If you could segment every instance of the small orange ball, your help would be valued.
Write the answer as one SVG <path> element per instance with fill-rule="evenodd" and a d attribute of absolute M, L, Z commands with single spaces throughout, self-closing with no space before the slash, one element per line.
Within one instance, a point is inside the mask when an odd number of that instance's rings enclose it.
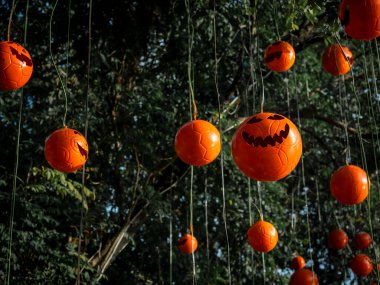
<path fill-rule="evenodd" d="M 368 195 L 369 184 L 369 180 L 366 172 L 362 169 L 354 165 L 345 165 L 335 171 L 331 177 L 330 184 L 330 189 L 333 196 L 341 203 L 347 205 L 355 205 L 361 203 Z"/>
<path fill-rule="evenodd" d="M 81 168 L 87 160 L 88 156 L 88 145 L 86 140 L 82 134 L 75 130 L 65 127 L 55 131 L 46 139 L 45 144 L 45 157 L 51 167 L 61 172 L 69 173 L 74 172 Z"/>
<path fill-rule="evenodd" d="M 318 285 L 318 279 L 316 275 L 311 271 L 307 269 L 301 269 L 297 271 L 291 276 L 290 283 L 288 284 L 293 285 Z"/>
<path fill-rule="evenodd" d="M 296 271 L 301 269 L 304 268 L 306 263 L 305 262 L 304 258 L 301 256 L 297 256 L 293 258 L 291 263 L 291 267 Z"/>
<path fill-rule="evenodd" d="M 346 47 L 342 45 L 342 50 L 338 44 L 334 44 L 325 49 L 322 59 L 322 62 L 324 70 L 329 73 L 333 75 L 343 75 L 350 71 L 353 63 L 353 56 L 350 50 Z M 348 58 L 349 64 L 347 61 Z"/>
<path fill-rule="evenodd" d="M 350 267 L 354 273 L 358 276 L 366 276 L 370 274 L 372 272 L 373 268 L 372 262 L 368 256 L 364 254 L 358 254 L 351 260 L 350 265 Z"/>
<path fill-rule="evenodd" d="M 247 233 L 248 242 L 252 248 L 257 251 L 267 253 L 274 249 L 277 244 L 278 240 L 278 233 L 275 227 L 271 223 L 263 221 L 259 221 L 254 224 L 250 228 Z"/>
<path fill-rule="evenodd" d="M 339 229 L 335 229 L 329 233 L 328 240 L 328 247 L 335 250 L 339 250 L 343 249 L 347 246 L 348 242 L 348 237 L 344 230 Z"/>
<path fill-rule="evenodd" d="M 364 250 L 368 248 L 370 245 L 372 240 L 370 235 L 368 233 L 364 232 L 359 232 L 361 233 L 357 233 L 354 237 L 353 243 L 356 249 L 360 250 Z"/>
<path fill-rule="evenodd" d="M 268 68 L 273 71 L 278 72 L 284 72 L 290 69 L 294 65 L 295 59 L 295 52 L 293 47 L 288 42 L 282 41 L 278 41 L 268 46 L 265 51 L 264 56 L 264 60 Z"/>
<path fill-rule="evenodd" d="M 253 179 L 260 181 L 274 181 L 282 179 L 290 173 L 297 165 L 302 154 L 302 140 L 299 132 L 296 126 L 288 119 L 281 115 L 273 113 L 260 113 L 247 118 L 237 129 L 233 137 L 231 146 L 233 158 L 237 166 L 244 174 Z"/>
<path fill-rule="evenodd" d="M 0 90 L 4 91 L 9 90 L 13 90 L 18 89 L 25 85 L 29 80 L 32 74 L 33 70 L 33 63 L 31 57 L 29 53 L 25 48 L 18 44 L 10 41 L 2 41 L 0 44 Z"/>
<path fill-rule="evenodd" d="M 198 166 L 202 166 L 210 163 L 216 159 L 220 152 L 221 148 L 220 134 L 217 128 L 209 122 L 202 120 L 194 120 L 183 125 L 178 131 L 175 138 L 175 149 L 177 154 L 181 160 L 190 165 Z"/>
<path fill-rule="evenodd" d="M 196 250 L 198 246 L 198 242 L 196 238 L 192 235 L 188 234 L 186 234 L 180 238 L 178 242 L 178 246 L 181 252 L 185 253 L 186 254 L 191 254 L 196 251 Z"/>

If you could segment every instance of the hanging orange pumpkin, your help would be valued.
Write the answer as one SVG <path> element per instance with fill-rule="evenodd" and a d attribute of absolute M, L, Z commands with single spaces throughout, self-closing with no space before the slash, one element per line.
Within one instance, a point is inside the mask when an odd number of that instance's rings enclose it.
<path fill-rule="evenodd" d="M 299 132 L 296 126 L 288 119 L 284 116 L 272 113 L 261 113 L 250 117 L 241 124 L 235 133 L 232 139 L 232 153 L 234 161 L 242 172 L 250 178 L 260 181 L 274 181 L 279 180 L 285 177 L 295 168 L 298 163 L 302 153 L 302 140 Z"/>
<path fill-rule="evenodd" d="M 335 44 L 330 46 L 325 50 L 322 58 L 322 62 L 324 70 L 331 74 L 336 75 L 343 75 L 350 71 L 351 67 L 353 63 L 353 56 L 350 50 L 346 47 L 342 45 L 342 50 L 338 44 Z M 348 58 L 349 64 L 347 61 Z"/>
<path fill-rule="evenodd" d="M 344 230 L 339 229 L 335 229 L 329 233 L 328 240 L 328 247 L 335 250 L 339 250 L 343 249 L 347 246 L 348 242 L 348 237 Z"/>
<path fill-rule="evenodd" d="M 293 47 L 288 42 L 282 41 L 278 41 L 268 46 L 265 51 L 264 56 L 264 60 L 268 68 L 273 71 L 280 72 L 284 72 L 290 69 L 294 65 L 295 59 L 295 52 Z"/>
<path fill-rule="evenodd" d="M 343 0 L 340 5 L 339 17 L 341 22 L 345 27 L 345 32 L 351 37 L 355 39 L 362 40 L 370 40 L 375 38 L 380 35 L 380 0 Z"/>
<path fill-rule="evenodd" d="M 86 140 L 82 134 L 75 130 L 65 127 L 55 131 L 46 139 L 45 144 L 45 157 L 51 167 L 59 171 L 67 173 L 74 172 L 81 168 L 87 160 L 88 156 L 88 145 Z"/>
<path fill-rule="evenodd" d="M 196 251 L 196 250 L 198 246 L 198 242 L 196 238 L 193 235 L 189 234 L 185 234 L 179 239 L 178 244 L 179 250 L 186 254 L 191 254 Z"/>
<path fill-rule="evenodd" d="M 350 267 L 354 273 L 358 276 L 366 276 L 370 274 L 372 272 L 373 268 L 372 262 L 368 256 L 364 254 L 358 254 L 351 260 L 350 265 Z"/>
<path fill-rule="evenodd" d="M 4 41 L 0 43 L 0 90 L 4 91 L 7 90 L 13 90 L 18 89 L 25 85 L 29 80 L 32 74 L 33 70 L 33 63 L 31 57 L 29 53 L 25 48 L 18 44 L 10 41 Z"/>
<path fill-rule="evenodd" d="M 190 165 L 198 166 L 202 166 L 210 163 L 216 159 L 220 152 L 221 148 L 220 134 L 216 127 L 207 121 L 201 120 L 194 120 L 183 125 L 178 131 L 175 138 L 175 149 L 177 154 L 181 160 Z"/>
<path fill-rule="evenodd" d="M 293 258 L 291 263 L 291 267 L 296 271 L 301 269 L 304 268 L 306 263 L 305 264 L 305 259 L 301 256 L 297 256 Z"/>
<path fill-rule="evenodd" d="M 331 178 L 330 183 L 330 189 L 333 196 L 341 203 L 347 205 L 353 205 L 361 203 L 368 196 L 369 184 L 369 180 L 365 171 L 357 166 L 351 165 L 345 165 L 334 172 Z"/>
<path fill-rule="evenodd" d="M 353 243 L 356 249 L 360 250 L 364 250 L 368 248 L 370 245 L 372 240 L 370 235 L 368 233 L 364 232 L 359 232 L 361 233 L 357 233 L 354 237 Z"/>
<path fill-rule="evenodd" d="M 278 233 L 275 227 L 271 223 L 263 221 L 259 221 L 254 224 L 250 228 L 247 233 L 248 242 L 252 248 L 257 251 L 267 253 L 274 249 L 277 244 L 278 240 Z"/>
<path fill-rule="evenodd" d="M 302 269 L 295 271 L 295 272 L 291 277 L 289 285 L 318 285 L 318 279 L 316 275 L 311 271 L 307 269 Z"/>

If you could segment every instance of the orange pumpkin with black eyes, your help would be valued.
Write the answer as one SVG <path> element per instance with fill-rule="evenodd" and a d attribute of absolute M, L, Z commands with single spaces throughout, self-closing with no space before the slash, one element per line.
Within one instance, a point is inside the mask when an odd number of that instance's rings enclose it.
<path fill-rule="evenodd" d="M 288 119 L 282 115 L 271 113 L 260 113 L 246 119 L 239 127 L 235 133 L 232 140 L 232 152 L 233 158 L 239 169 L 246 175 L 254 180 L 263 181 L 274 181 L 282 179 L 290 173 L 297 165 L 302 153 L 302 140 L 299 132 L 296 126 Z"/>
<path fill-rule="evenodd" d="M 284 72 L 290 69 L 294 65 L 295 59 L 295 52 L 293 47 L 288 42 L 282 41 L 278 41 L 268 46 L 265 51 L 264 55 L 264 59 L 265 63 L 270 70 L 277 72 Z"/>
<path fill-rule="evenodd" d="M 55 131 L 46 139 L 44 153 L 45 151 L 45 157 L 51 167 L 61 172 L 69 173 L 74 172 L 81 168 L 87 160 L 88 154 L 88 145 L 86 140 L 84 136 L 76 130 L 65 127 Z"/>
<path fill-rule="evenodd" d="M 190 254 L 196 251 L 196 250 L 198 246 L 198 242 L 196 238 L 193 235 L 189 234 L 184 234 L 186 235 L 182 236 L 178 242 L 179 250 L 186 254 Z"/>
<path fill-rule="evenodd" d="M 344 46 L 340 47 L 337 43 L 328 47 L 325 51 L 322 58 L 322 62 L 324 70 L 333 75 L 343 75 L 350 71 L 351 67 L 353 63 L 353 56 L 351 52 L 348 48 Z"/>
<path fill-rule="evenodd" d="M 33 63 L 30 55 L 28 51 L 22 46 L 14 42 L 8 41 L 0 42 L 0 90 L 14 90 L 20 88 L 26 84 L 29 80 L 32 74 L 33 70 Z"/>
<path fill-rule="evenodd" d="M 362 40 L 371 40 L 379 36 L 380 36 L 380 0 L 343 0 L 340 5 L 339 17 L 342 24 L 345 28 L 346 34 L 355 39 Z"/>

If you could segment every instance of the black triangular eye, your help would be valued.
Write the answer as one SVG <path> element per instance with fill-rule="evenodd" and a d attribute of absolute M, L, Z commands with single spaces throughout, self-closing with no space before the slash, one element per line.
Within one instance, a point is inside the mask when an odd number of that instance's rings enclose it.
<path fill-rule="evenodd" d="M 283 116 L 277 115 L 272 115 L 274 116 L 270 116 L 266 119 L 275 120 L 282 120 L 285 118 Z"/>
<path fill-rule="evenodd" d="M 263 120 L 259 118 L 257 118 L 256 116 L 254 117 L 247 122 L 247 124 L 252 124 L 257 123 Z"/>

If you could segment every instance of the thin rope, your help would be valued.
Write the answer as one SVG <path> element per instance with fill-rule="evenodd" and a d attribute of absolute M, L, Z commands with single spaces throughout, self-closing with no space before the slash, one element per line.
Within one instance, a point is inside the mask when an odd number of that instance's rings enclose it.
<path fill-rule="evenodd" d="M 169 277 L 170 283 L 168 284 L 172 285 L 173 283 L 173 215 L 172 206 L 173 200 L 172 187 L 170 190 L 170 217 L 169 221 L 170 225 L 169 239 L 170 250 L 169 257 L 169 265 L 170 263 L 169 270 Z M 173 174 L 172 172 L 172 176 L 173 178 Z"/>
<path fill-rule="evenodd" d="M 24 96 L 24 90 L 25 89 L 21 88 L 20 95 L 19 109 L 17 131 L 16 145 L 15 164 L 13 177 L 12 188 L 11 204 L 10 223 L 9 234 L 8 253 L 7 266 L 6 281 L 6 285 L 10 285 L 11 270 L 12 258 L 12 248 L 13 236 L 14 220 L 15 212 L 16 196 L 17 182 L 19 162 L 20 150 L 21 125 L 22 123 L 23 102 Z M 23 46 L 25 46 L 27 42 L 28 13 L 29 11 L 29 0 L 27 0 L 25 12 L 24 31 L 24 37 Z M 13 11 L 11 12 L 8 29 L 8 42 L 9 38 L 10 24 L 11 20 Z M 14 11 L 15 5 L 13 0 L 12 7 Z"/>
<path fill-rule="evenodd" d="M 7 41 L 10 41 L 10 32 L 12 20 L 13 15 L 15 8 L 16 4 L 15 6 L 15 0 L 13 0 L 11 5 L 12 5 L 11 7 L 9 19 L 8 23 L 7 36 Z"/>
<path fill-rule="evenodd" d="M 206 245 L 207 263 L 207 277 L 209 280 L 210 268 L 210 260 L 209 241 L 208 220 L 208 182 L 206 170 L 205 171 L 205 178 L 204 196 L 204 200 L 205 218 L 205 227 L 206 241 Z"/>
<path fill-rule="evenodd" d="M 89 3 L 88 29 L 88 46 L 87 69 L 87 89 L 85 101 L 85 128 L 84 135 L 87 141 L 88 136 L 89 112 L 89 98 L 91 90 L 90 85 L 91 58 L 92 38 L 91 39 L 92 33 L 92 0 L 90 0 Z M 81 199 L 80 219 L 79 238 L 78 250 L 77 254 L 78 256 L 77 263 L 77 276 L 76 285 L 80 285 L 81 277 L 81 246 L 82 240 L 84 219 L 85 219 L 84 207 L 85 193 L 84 195 L 85 184 L 86 166 L 86 162 L 82 168 L 82 176 Z"/>
<path fill-rule="evenodd" d="M 68 89 L 68 82 L 69 64 L 70 46 L 70 36 L 71 18 L 71 0 L 69 0 L 68 11 L 68 21 L 67 34 L 67 38 L 66 55 L 66 76 L 65 85 L 67 91 Z"/>
<path fill-rule="evenodd" d="M 190 190 L 190 228 L 190 232 L 191 236 L 194 236 L 193 227 L 193 198 L 194 170 L 194 166 L 191 166 L 191 171 Z M 196 278 L 196 267 L 194 250 L 193 246 L 194 246 L 193 242 L 191 243 L 192 249 L 192 269 L 193 285 L 194 285 L 197 283 Z"/>
<path fill-rule="evenodd" d="M 279 38 L 276 38 L 280 41 L 281 39 L 278 26 L 277 18 L 278 14 L 277 12 L 277 8 L 276 1 L 278 0 L 272 0 L 272 6 L 274 10 L 274 11 L 275 14 L 273 18 L 275 25 L 277 36 Z"/>
<path fill-rule="evenodd" d="M 221 181 L 221 186 L 223 202 L 223 215 L 224 227 L 227 245 L 227 254 L 228 276 L 229 284 L 232 284 L 231 268 L 230 257 L 230 248 L 228 231 L 227 224 L 226 198 L 225 188 L 224 173 L 224 164 L 223 145 L 222 138 L 220 141 L 222 150 L 220 154 L 220 159 Z M 219 132 L 222 133 L 222 123 L 221 112 L 222 114 L 221 105 L 221 95 L 219 90 L 218 75 L 218 66 L 217 47 L 217 43 L 216 20 L 216 4 L 215 0 L 213 2 L 213 10 L 214 14 L 213 21 L 214 46 L 214 56 L 215 64 L 214 77 L 215 89 L 217 94 L 218 102 L 218 121 Z"/>
<path fill-rule="evenodd" d="M 185 0 L 185 4 L 187 13 L 187 17 L 188 39 L 188 54 L 187 71 L 189 88 L 190 100 L 190 110 L 192 106 L 193 113 L 191 119 L 196 120 L 197 118 L 197 109 L 194 92 L 194 78 L 192 74 L 192 51 L 194 39 L 194 33 L 192 25 L 191 13 L 190 0 Z"/>
<path fill-rule="evenodd" d="M 56 63 L 53 56 L 52 49 L 52 22 L 54 13 L 59 0 L 56 0 L 51 13 L 49 24 L 49 47 L 50 57 L 52 61 L 57 74 L 63 91 L 65 100 L 65 106 L 63 118 L 63 126 L 66 127 L 66 119 L 68 107 L 68 102 L 66 90 L 65 85 L 60 74 L 60 72 Z"/>
<path fill-rule="evenodd" d="M 364 68 L 367 86 L 368 88 L 367 99 L 370 111 L 370 123 L 372 123 L 376 126 L 374 131 L 377 133 L 377 126 L 373 112 L 374 112 L 372 105 L 372 92 L 371 90 L 369 78 L 367 64 L 367 56 L 365 50 L 364 44 L 363 43 L 362 47 L 364 58 Z M 367 201 L 368 213 L 369 223 L 371 235 L 373 240 L 376 240 L 376 237 L 374 235 L 372 224 L 371 203 L 371 191 L 369 187 Z M 379 257 L 375 247 L 372 242 L 371 246 L 374 252 L 375 256 L 376 264 L 380 263 L 379 262 Z M 379 283 L 380 281 L 380 276 L 378 270 L 376 270 L 377 280 Z M 374 159 L 375 160 L 376 174 L 377 172 L 377 166 L 376 151 Z M 362 152 L 364 156 L 364 160 L 362 161 L 366 161 L 365 158 L 365 152 L 363 148 Z M 366 165 L 365 163 L 365 171 L 368 173 L 367 163 Z M 372 80 L 376 81 L 376 78 L 372 78 Z M 375 90 L 377 91 L 377 86 L 375 86 Z M 373 136 L 373 141 L 375 141 L 374 137 Z M 364 147 L 363 143 L 360 144 Z M 374 149 L 375 147 L 375 143 L 373 143 L 374 145 Z M 361 136 L 360 139 L 362 140 Z"/>

